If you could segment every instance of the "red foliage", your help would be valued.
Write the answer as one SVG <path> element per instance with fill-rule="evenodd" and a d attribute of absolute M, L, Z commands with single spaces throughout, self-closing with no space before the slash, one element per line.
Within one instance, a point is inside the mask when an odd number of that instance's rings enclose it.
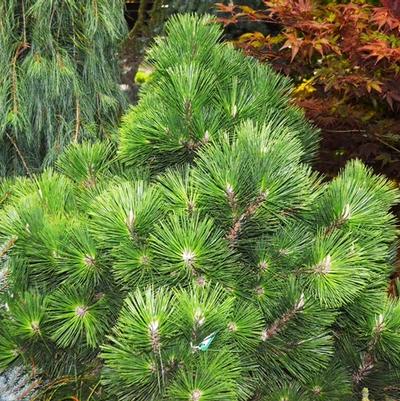
<path fill-rule="evenodd" d="M 359 156 L 378 169 L 400 180 L 400 0 L 382 0 L 382 6 L 376 7 L 359 0 L 344 4 L 333 1 L 327 4 L 309 0 L 265 0 L 265 9 L 257 10 L 232 4 L 228 6 L 218 5 L 222 14 L 220 21 L 226 25 L 235 24 L 243 20 L 263 22 L 272 27 L 280 27 L 279 34 L 265 35 L 259 32 L 250 32 L 241 36 L 234 44 L 247 53 L 269 63 L 276 69 L 292 77 L 297 86 L 294 92 L 296 102 L 305 108 L 307 114 L 322 128 L 323 134 L 320 168 L 329 173 L 335 173 L 347 158 Z"/>
<path fill-rule="evenodd" d="M 385 8 L 386 8 L 391 11 L 392 14 L 396 17 L 400 17 L 400 1 L 398 0 L 381 0 L 381 2 Z"/>

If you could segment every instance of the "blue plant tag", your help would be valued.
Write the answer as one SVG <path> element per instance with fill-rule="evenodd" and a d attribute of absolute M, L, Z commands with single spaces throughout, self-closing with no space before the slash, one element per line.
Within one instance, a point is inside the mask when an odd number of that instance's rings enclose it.
<path fill-rule="evenodd" d="M 199 344 L 198 349 L 200 349 L 202 351 L 207 351 L 211 344 L 214 338 L 215 338 L 216 332 L 214 332 L 212 333 L 203 339 L 203 341 Z"/>

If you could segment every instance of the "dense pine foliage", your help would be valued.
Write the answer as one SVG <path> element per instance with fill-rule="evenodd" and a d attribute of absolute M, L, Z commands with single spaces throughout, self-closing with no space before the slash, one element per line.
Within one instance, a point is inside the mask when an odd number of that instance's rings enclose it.
<path fill-rule="evenodd" d="M 25 174 L 37 170 L 55 160 L 65 146 L 71 142 L 102 137 L 110 124 L 115 124 L 125 101 L 118 88 L 118 73 L 115 55 L 119 42 L 124 36 L 126 29 L 123 11 L 123 0 L 70 0 L 66 1 L 52 0 L 7 0 L 0 3 L 0 176 L 17 172 Z"/>
<path fill-rule="evenodd" d="M 155 69 L 154 84 L 150 83 L 143 91 L 140 103 L 132 112 L 127 114 L 121 130 L 121 144 L 120 151 L 121 159 L 128 165 L 140 166 L 147 165 L 151 168 L 159 171 L 169 166 L 190 161 L 202 145 L 219 137 L 224 130 L 231 130 L 240 122 L 250 119 L 256 122 L 267 123 L 272 131 L 290 131 L 300 140 L 304 150 L 301 157 L 307 160 L 312 158 L 317 147 L 316 130 L 307 123 L 301 111 L 289 104 L 288 94 L 290 87 L 286 78 L 273 72 L 268 66 L 260 65 L 256 60 L 246 57 L 220 41 L 222 35 L 218 25 L 191 24 L 173 24 L 168 27 L 169 40 L 160 42 L 149 51 L 148 60 Z"/>
<path fill-rule="evenodd" d="M 167 38 L 155 44 L 148 56 L 156 71 L 143 89 L 140 103 L 127 114 L 122 125 L 117 155 L 113 143 L 71 145 L 58 161 L 57 168 L 34 177 L 2 181 L 0 188 L 1 297 L 3 306 L 0 313 L 0 369 L 22 362 L 40 371 L 44 383 L 72 384 L 58 390 L 83 397 L 86 390 L 94 398 L 125 401 L 172 400 L 208 401 L 247 400 L 359 400 L 362 388 L 367 387 L 373 400 L 400 396 L 400 302 L 387 296 L 387 286 L 392 267 L 396 230 L 390 208 L 398 199 L 398 193 L 388 181 L 373 174 L 358 161 L 350 162 L 337 178 L 327 184 L 307 166 L 317 146 L 317 132 L 289 102 L 290 83 L 270 69 L 220 43 L 221 31 L 205 17 L 179 16 L 167 25 Z M 96 382 L 101 377 L 101 385 L 90 391 L 84 384 Z"/>

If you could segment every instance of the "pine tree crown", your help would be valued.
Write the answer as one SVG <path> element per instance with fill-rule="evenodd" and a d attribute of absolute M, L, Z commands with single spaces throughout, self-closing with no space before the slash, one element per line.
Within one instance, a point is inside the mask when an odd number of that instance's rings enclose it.
<path fill-rule="evenodd" d="M 300 150 L 303 160 L 312 160 L 317 148 L 318 140 L 318 131 L 305 120 L 303 112 L 290 103 L 288 95 L 292 88 L 288 79 L 275 73 L 271 68 L 243 55 L 221 41 L 223 32 L 218 25 L 213 24 L 210 16 L 192 18 L 190 14 L 172 18 L 166 26 L 167 39 L 159 39 L 148 53 L 148 61 L 155 71 L 152 80 L 143 88 L 140 102 L 125 117 L 120 132 L 120 146 L 119 151 L 121 158 L 127 165 L 140 166 L 147 166 L 158 172 L 174 164 L 183 164 L 192 160 L 199 148 L 211 141 L 217 140 L 225 131 L 229 132 L 240 123 L 250 119 L 261 124 L 266 123 L 271 130 L 290 132 L 301 141 Z"/>

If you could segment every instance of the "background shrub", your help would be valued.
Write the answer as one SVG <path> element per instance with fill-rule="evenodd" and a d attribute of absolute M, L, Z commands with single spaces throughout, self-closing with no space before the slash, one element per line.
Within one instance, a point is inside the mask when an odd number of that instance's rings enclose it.
<path fill-rule="evenodd" d="M 119 43 L 127 31 L 123 11 L 124 0 L 71 1 L 11 0 L 0 2 L 0 45 L 1 49 L 0 60 L 0 175 L 15 174 L 29 174 L 51 164 L 70 141 L 92 140 L 107 136 L 107 131 L 117 122 L 125 104 L 125 97 L 120 93 L 116 55 Z"/>

